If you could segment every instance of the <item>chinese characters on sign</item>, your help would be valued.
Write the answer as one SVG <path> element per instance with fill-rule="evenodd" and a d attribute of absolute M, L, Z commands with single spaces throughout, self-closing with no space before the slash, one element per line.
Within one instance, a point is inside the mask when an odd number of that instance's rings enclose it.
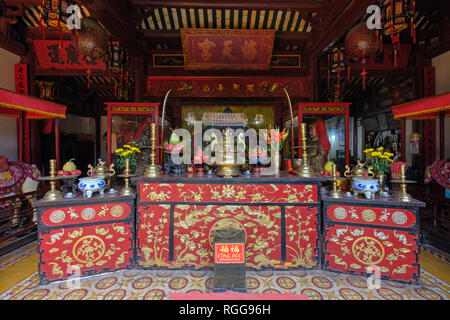
<path fill-rule="evenodd" d="M 80 54 L 70 40 L 61 41 L 57 40 L 34 40 L 33 42 L 40 67 L 44 69 L 54 68 L 59 69 L 106 69 L 106 64 L 104 60 L 88 59 Z"/>
<path fill-rule="evenodd" d="M 274 30 L 228 30 L 192 29 L 180 29 L 181 33 L 186 69 L 221 70 L 269 70 L 271 61 L 274 38 Z"/>
<path fill-rule="evenodd" d="M 244 245 L 243 243 L 215 243 L 215 263 L 232 263 L 241 264 L 245 262 Z"/>

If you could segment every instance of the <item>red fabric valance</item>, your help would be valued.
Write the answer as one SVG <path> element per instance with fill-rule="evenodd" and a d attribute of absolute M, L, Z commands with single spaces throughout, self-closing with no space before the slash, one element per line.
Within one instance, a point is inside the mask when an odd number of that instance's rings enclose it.
<path fill-rule="evenodd" d="M 440 95 L 426 98 L 406 103 L 391 107 L 395 119 L 399 119 L 404 118 L 415 120 L 432 119 L 439 118 L 439 112 L 444 111 L 446 117 L 450 115 L 450 93 Z"/>
<path fill-rule="evenodd" d="M 24 117 L 28 119 L 39 119 L 62 118 L 66 118 L 66 106 L 58 104 L 45 100 L 26 95 L 19 94 L 5 89 L 0 89 L 0 115 L 5 116 L 20 117 L 20 112 L 24 111 Z"/>

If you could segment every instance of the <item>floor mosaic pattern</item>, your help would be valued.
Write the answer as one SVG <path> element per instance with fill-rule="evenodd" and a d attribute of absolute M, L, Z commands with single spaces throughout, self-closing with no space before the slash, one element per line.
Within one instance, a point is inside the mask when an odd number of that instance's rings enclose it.
<path fill-rule="evenodd" d="M 212 292 L 213 271 L 201 271 L 141 270 L 133 269 L 83 278 L 79 281 L 74 280 L 70 281 L 57 282 L 46 285 L 39 285 L 39 280 L 37 272 L 32 273 L 29 277 L 0 294 L 0 299 L 7 300 L 132 300 L 157 300 L 168 299 L 169 293 L 208 293 Z M 306 295 L 309 299 L 324 300 L 450 300 L 450 286 L 446 283 L 424 270 L 421 271 L 420 283 L 416 286 L 389 281 L 381 281 L 381 289 L 368 289 L 365 277 L 346 275 L 318 270 L 312 271 L 250 271 L 246 273 L 247 292 L 258 294 L 270 293 L 275 294 L 279 293 L 300 294 Z M 0 260 L 0 271 L 18 261 L 32 254 L 36 254 L 36 246 L 30 245 L 20 252 Z"/>

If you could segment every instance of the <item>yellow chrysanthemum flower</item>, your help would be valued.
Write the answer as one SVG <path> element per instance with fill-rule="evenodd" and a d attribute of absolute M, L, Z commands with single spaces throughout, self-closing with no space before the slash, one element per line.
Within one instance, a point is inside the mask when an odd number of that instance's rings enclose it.
<path fill-rule="evenodd" d="M 393 153 L 385 152 L 384 155 L 388 157 L 392 157 L 395 155 Z"/>
<path fill-rule="evenodd" d="M 367 149 L 362 152 L 366 153 L 369 153 L 374 151 L 374 149 L 372 148 L 368 149 Z"/>
<path fill-rule="evenodd" d="M 395 162 L 391 159 L 386 159 L 390 162 Z"/>
<path fill-rule="evenodd" d="M 119 153 L 123 152 L 123 149 L 121 148 L 118 149 L 117 150 L 116 148 L 115 153 Z"/>
<path fill-rule="evenodd" d="M 388 157 L 382 154 L 378 156 L 380 157 L 378 158 L 383 159 L 388 159 Z"/>
<path fill-rule="evenodd" d="M 125 145 L 122 147 L 126 148 L 131 149 L 131 146 L 129 145 Z"/>
<path fill-rule="evenodd" d="M 381 146 L 382 147 L 377 148 L 377 151 L 381 151 L 385 149 Z"/>
<path fill-rule="evenodd" d="M 129 151 L 126 151 L 121 154 L 122 156 L 126 156 L 132 153 L 132 152 L 128 150 Z"/>
<path fill-rule="evenodd" d="M 381 152 L 372 152 L 371 155 L 371 157 L 376 157 L 381 155 Z"/>
<path fill-rule="evenodd" d="M 132 147 L 131 150 L 137 152 L 141 153 L 139 152 L 141 152 L 139 148 L 136 147 Z"/>

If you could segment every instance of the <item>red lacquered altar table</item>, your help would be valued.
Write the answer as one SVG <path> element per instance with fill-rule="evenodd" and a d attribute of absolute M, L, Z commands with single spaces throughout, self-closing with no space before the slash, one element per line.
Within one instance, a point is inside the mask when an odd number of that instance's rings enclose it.
<path fill-rule="evenodd" d="M 218 229 L 243 229 L 245 234 L 246 269 L 250 270 L 275 269 L 320 269 L 321 260 L 319 236 L 320 224 L 320 185 L 324 178 L 300 178 L 281 172 L 279 176 L 244 176 L 228 179 L 209 176 L 199 177 L 194 175 L 164 176 L 157 178 L 134 177 L 138 194 L 137 205 L 136 230 L 137 268 L 152 269 L 212 269 L 214 265 L 213 252 L 213 232 Z"/>
<path fill-rule="evenodd" d="M 96 194 L 89 198 L 84 198 L 80 193 L 76 198 L 51 201 L 41 200 L 34 202 L 33 206 L 37 208 L 38 218 L 39 276 L 41 284 L 46 284 L 53 281 L 69 279 L 73 274 L 77 277 L 92 275 L 124 269 L 134 268 L 135 254 L 134 236 L 135 228 L 135 195 L 122 196 L 118 193 L 112 195 L 105 193 L 103 196 Z"/>
<path fill-rule="evenodd" d="M 345 197 L 339 199 L 323 196 L 323 266 L 324 270 L 353 274 L 366 275 L 374 273 L 368 267 L 374 266 L 379 268 L 381 279 L 392 280 L 413 283 L 418 283 L 420 275 L 419 252 L 420 245 L 419 240 L 419 208 L 426 205 L 422 202 L 415 200 L 408 202 L 397 201 L 394 196 L 386 198 L 377 196 L 374 200 L 361 199 L 355 196 Z"/>

